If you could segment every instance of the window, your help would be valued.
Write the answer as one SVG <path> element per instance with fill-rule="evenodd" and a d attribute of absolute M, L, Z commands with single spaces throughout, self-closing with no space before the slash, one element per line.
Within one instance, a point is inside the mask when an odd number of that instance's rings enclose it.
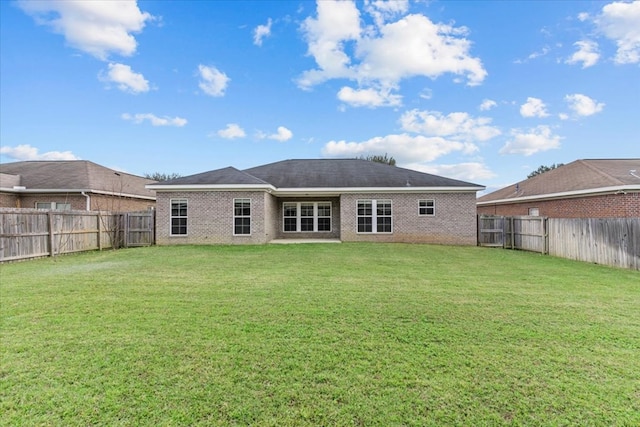
<path fill-rule="evenodd" d="M 433 200 L 420 200 L 419 203 L 419 215 L 424 216 L 434 216 L 435 214 L 435 201 Z"/>
<path fill-rule="evenodd" d="M 529 208 L 528 211 L 528 215 L 533 216 L 539 216 L 539 208 Z"/>
<path fill-rule="evenodd" d="M 234 199 L 234 235 L 251 235 L 251 199 Z"/>
<path fill-rule="evenodd" d="M 392 205 L 390 200 L 359 200 L 357 203 L 357 233 L 392 233 Z"/>
<path fill-rule="evenodd" d="M 171 235 L 187 235 L 187 199 L 172 199 L 171 202 L 171 214 L 170 218 L 171 226 Z"/>
<path fill-rule="evenodd" d="M 71 210 L 71 205 L 70 203 L 48 202 L 36 202 L 36 209 L 40 209 L 63 210 Z"/>
<path fill-rule="evenodd" d="M 331 231 L 331 202 L 285 202 L 283 205 L 283 230 L 286 232 L 327 232 Z"/>

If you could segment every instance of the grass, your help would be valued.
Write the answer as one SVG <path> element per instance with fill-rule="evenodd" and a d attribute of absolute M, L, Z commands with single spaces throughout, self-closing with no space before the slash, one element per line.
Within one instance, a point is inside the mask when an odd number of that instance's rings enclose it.
<path fill-rule="evenodd" d="M 468 247 L 369 244 L 177 247 L 155 247 L 83 254 L 0 265 L 0 425 L 255 425 L 266 426 L 323 425 L 407 426 L 448 425 L 640 425 L 640 273 L 520 252 Z"/>

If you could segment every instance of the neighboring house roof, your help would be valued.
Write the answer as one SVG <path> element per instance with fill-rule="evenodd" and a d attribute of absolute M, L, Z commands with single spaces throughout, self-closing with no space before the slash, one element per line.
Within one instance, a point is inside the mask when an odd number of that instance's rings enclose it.
<path fill-rule="evenodd" d="M 153 184 L 147 187 L 159 190 L 169 190 L 177 188 L 217 188 L 247 186 L 254 188 L 265 188 L 274 191 L 293 193 L 301 191 L 326 192 L 332 190 L 336 192 L 351 190 L 385 190 L 402 191 L 419 190 L 478 191 L 485 188 L 479 185 L 416 171 L 360 159 L 313 159 L 309 160 L 287 160 L 268 164 L 240 171 L 234 168 L 221 169 Z"/>
<path fill-rule="evenodd" d="M 543 173 L 478 198 L 477 204 L 482 205 L 500 203 L 514 203 L 522 201 L 560 198 L 575 197 L 623 191 L 640 191 L 640 159 L 588 159 L 584 160 L 578 160 Z"/>
<path fill-rule="evenodd" d="M 0 164 L 0 187 L 4 191 L 27 192 L 70 192 L 85 191 L 122 196 L 155 199 L 155 193 L 144 186 L 157 181 L 113 170 L 89 161 L 79 160 L 72 161 L 30 161 L 7 163 Z M 2 175 L 19 177 L 18 185 L 15 178 L 7 179 Z"/>

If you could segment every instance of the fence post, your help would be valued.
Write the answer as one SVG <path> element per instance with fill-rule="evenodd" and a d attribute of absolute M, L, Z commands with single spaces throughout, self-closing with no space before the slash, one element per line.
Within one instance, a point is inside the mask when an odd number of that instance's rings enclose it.
<path fill-rule="evenodd" d="M 49 243 L 50 257 L 54 257 L 55 256 L 55 252 L 54 243 L 55 245 L 54 232 L 53 213 L 50 209 L 47 213 L 49 231 L 48 235 Z"/>
<path fill-rule="evenodd" d="M 510 224 L 510 249 L 515 249 L 515 227 L 514 218 L 512 215 L 510 218 L 509 216 Z"/>
<path fill-rule="evenodd" d="M 124 219 L 124 226 L 123 245 L 126 249 L 127 248 L 129 243 L 129 212 L 125 213 L 123 217 Z"/>
<path fill-rule="evenodd" d="M 542 220 L 542 236 L 543 242 L 542 247 L 542 254 L 547 254 L 549 253 L 548 248 L 548 238 L 547 223 L 547 219 L 546 217 L 542 217 L 541 222 Z"/>
<path fill-rule="evenodd" d="M 101 224 L 102 220 L 101 217 L 101 213 L 102 212 L 98 211 L 96 216 L 97 222 L 97 238 L 98 250 L 102 252 L 102 228 Z"/>

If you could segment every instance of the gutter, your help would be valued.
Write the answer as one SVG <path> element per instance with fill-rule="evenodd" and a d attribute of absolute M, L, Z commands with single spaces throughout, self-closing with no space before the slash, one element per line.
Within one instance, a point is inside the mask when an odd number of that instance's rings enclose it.
<path fill-rule="evenodd" d="M 465 192 L 475 192 L 485 190 L 484 186 L 452 187 L 351 187 L 297 188 L 277 188 L 271 185 L 256 185 L 226 184 L 222 185 L 208 184 L 180 185 L 160 185 L 150 184 L 145 187 L 159 192 L 168 191 L 265 191 L 277 196 L 293 195 L 316 195 L 323 196 L 350 193 L 438 193 Z"/>
<path fill-rule="evenodd" d="M 83 196 L 86 198 L 86 211 L 90 211 L 91 209 L 91 199 L 89 195 L 84 191 L 82 191 L 81 194 Z"/>
<path fill-rule="evenodd" d="M 530 201 L 536 201 L 560 199 L 596 196 L 608 194 L 617 194 L 629 192 L 640 192 L 640 185 L 634 185 L 627 185 L 581 190 L 544 194 L 493 200 L 481 201 L 476 202 L 477 206 L 488 206 L 498 204 L 509 204 Z"/>

